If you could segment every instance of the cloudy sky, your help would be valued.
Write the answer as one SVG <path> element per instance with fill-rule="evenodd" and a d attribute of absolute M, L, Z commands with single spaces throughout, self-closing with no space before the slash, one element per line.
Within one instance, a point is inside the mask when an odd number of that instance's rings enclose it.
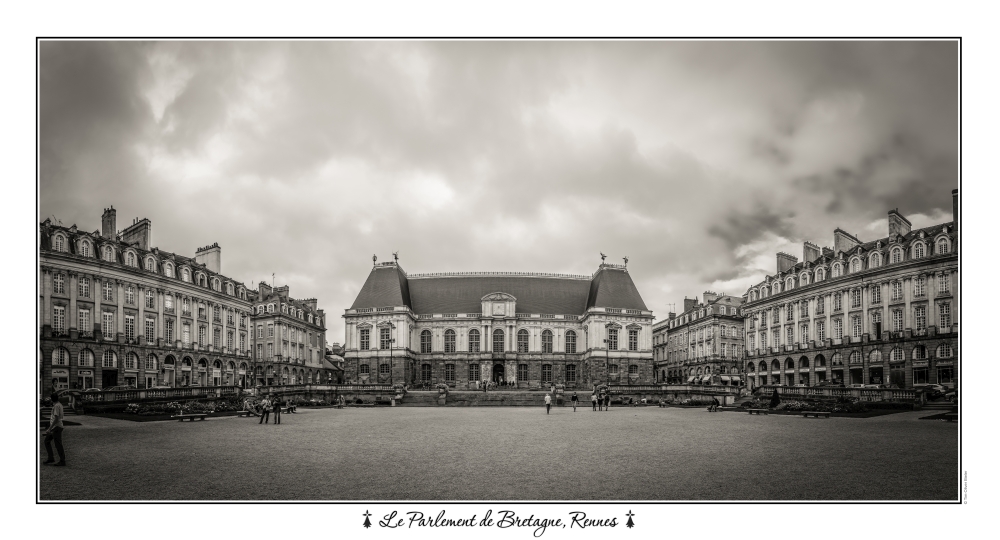
<path fill-rule="evenodd" d="M 64 224 L 98 231 L 103 207 L 115 205 L 120 229 L 139 216 L 152 220 L 154 246 L 191 256 L 196 248 L 217 241 L 223 249 L 223 273 L 249 285 L 275 276 L 296 298 L 315 297 L 331 316 L 328 341 L 343 341 L 342 310 L 350 306 L 370 270 L 373 253 L 383 262 L 397 249 L 407 272 L 528 271 L 591 274 L 605 252 L 613 263 L 628 255 L 631 274 L 649 307 L 662 319 L 669 307 L 706 290 L 738 294 L 775 270 L 775 252 L 782 250 L 800 257 L 804 239 L 831 247 L 833 229 L 838 226 L 865 240 L 886 235 L 886 211 L 897 207 L 918 227 L 951 220 L 951 189 L 957 187 L 957 47 L 954 43 L 570 42 L 43 42 L 40 47 L 40 220 L 53 215 Z"/>

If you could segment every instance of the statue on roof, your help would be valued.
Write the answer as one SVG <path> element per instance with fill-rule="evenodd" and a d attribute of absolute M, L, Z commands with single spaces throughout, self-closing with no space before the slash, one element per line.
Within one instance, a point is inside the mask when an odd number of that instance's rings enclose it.
<path fill-rule="evenodd" d="M 627 268 L 628 258 L 626 255 L 623 259 L 624 260 L 624 264 Z"/>
<path fill-rule="evenodd" d="M 602 260 L 602 264 L 604 264 L 604 263 L 606 256 L 603 252 L 600 252 L 600 256 Z"/>
<path fill-rule="evenodd" d="M 392 253 L 394 261 L 398 264 L 398 251 L 395 251 Z"/>
<path fill-rule="evenodd" d="M 373 259 L 372 257 L 373 262 L 373 266 L 375 266 L 377 260 L 377 256 L 373 254 Z"/>

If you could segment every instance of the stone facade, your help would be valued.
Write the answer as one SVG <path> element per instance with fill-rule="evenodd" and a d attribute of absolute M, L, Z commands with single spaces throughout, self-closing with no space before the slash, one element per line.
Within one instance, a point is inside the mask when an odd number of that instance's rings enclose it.
<path fill-rule="evenodd" d="M 678 315 L 670 313 L 667 319 L 653 326 L 654 346 L 654 357 L 657 373 L 657 381 L 669 384 L 679 384 L 707 382 L 737 385 L 743 383 L 741 375 L 744 351 L 743 320 L 740 308 L 744 300 L 738 297 L 705 292 L 701 303 L 685 298 L 685 311 Z"/>
<path fill-rule="evenodd" d="M 518 388 L 543 388 L 562 383 L 568 388 L 591 388 L 598 383 L 642 384 L 654 381 L 651 333 L 652 313 L 642 304 L 624 266 L 604 264 L 593 277 L 524 273 L 474 273 L 407 275 L 395 262 L 376 265 L 355 305 L 345 312 L 344 366 L 347 382 L 422 385 L 446 384 L 459 389 L 476 388 L 482 381 L 503 381 Z M 606 291 L 630 289 L 629 294 L 617 298 Z"/>
<path fill-rule="evenodd" d="M 865 242 L 839 229 L 835 233 L 835 250 L 805 243 L 802 260 L 750 288 L 744 296 L 745 333 L 747 348 L 745 371 L 753 384 L 813 385 L 830 380 L 847 384 L 891 384 L 905 389 L 921 383 L 957 384 L 958 368 L 958 327 L 959 323 L 957 189 L 953 194 L 953 221 L 912 231 L 910 222 L 895 210 L 889 212 L 888 236 Z M 778 259 L 778 267 L 787 266 L 786 256 Z"/>
<path fill-rule="evenodd" d="M 297 300 L 289 296 L 288 286 L 274 288 L 261 281 L 256 292 L 251 290 L 250 297 L 252 305 L 252 340 L 254 383 L 259 385 L 331 383 L 333 372 L 322 362 L 326 352 L 325 327 L 325 312 L 317 308 L 317 299 Z"/>
<path fill-rule="evenodd" d="M 215 268 L 196 260 L 150 247 L 151 223 L 143 218 L 119 233 L 114 208 L 107 208 L 102 217 L 102 231 L 84 232 L 74 225 L 67 228 L 48 219 L 40 224 L 39 328 L 40 338 L 40 378 L 43 395 L 53 389 L 75 388 L 80 389 L 120 386 L 180 386 L 245 385 L 251 362 L 248 331 L 250 305 L 245 286 L 221 274 L 221 248 L 213 245 Z"/>

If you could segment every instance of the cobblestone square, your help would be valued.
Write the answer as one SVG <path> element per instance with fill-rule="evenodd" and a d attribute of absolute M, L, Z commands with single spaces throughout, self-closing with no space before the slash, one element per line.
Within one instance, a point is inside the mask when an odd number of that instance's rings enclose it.
<path fill-rule="evenodd" d="M 540 408 L 395 408 L 303 409 L 297 414 L 284 414 L 280 425 L 259 425 L 256 419 L 225 417 L 198 422 L 134 422 L 86 416 L 68 418 L 82 425 L 66 427 L 67 468 L 41 467 L 40 495 L 43 500 L 663 500 L 954 500 L 958 498 L 957 423 L 917 420 L 928 412 L 908 412 L 864 419 L 850 418 L 807 419 L 797 416 L 754 416 L 733 412 L 710 414 L 703 409 L 613 408 L 607 412 L 555 407 L 549 416 Z"/>

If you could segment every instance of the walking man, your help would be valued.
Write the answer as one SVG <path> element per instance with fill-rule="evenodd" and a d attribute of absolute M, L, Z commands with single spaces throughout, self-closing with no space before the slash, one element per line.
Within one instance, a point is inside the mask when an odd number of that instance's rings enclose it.
<path fill-rule="evenodd" d="M 573 412 L 576 412 L 576 408 L 578 403 L 578 397 L 576 392 L 575 391 L 571 397 L 571 400 L 573 408 Z"/>
<path fill-rule="evenodd" d="M 543 399 L 545 400 L 546 412 L 548 414 L 550 413 L 551 403 L 551 398 L 549 394 L 546 394 L 545 398 Z"/>
<path fill-rule="evenodd" d="M 65 455 L 61 435 L 64 428 L 63 420 L 64 414 L 64 408 L 57 393 L 53 392 L 50 397 L 53 403 L 53 405 L 49 420 L 49 426 L 44 433 L 44 443 L 47 455 L 47 459 L 43 463 L 44 465 L 55 464 L 55 466 L 65 466 Z M 59 461 L 55 463 L 53 454 L 52 445 L 53 440 L 55 443 L 55 447 L 59 457 Z"/>
<path fill-rule="evenodd" d="M 280 424 L 281 407 L 281 403 L 279 398 L 275 397 L 273 401 L 273 410 L 275 422 L 275 425 Z"/>
<path fill-rule="evenodd" d="M 264 424 L 269 422 L 270 416 L 270 409 L 271 405 L 270 401 L 266 395 L 260 403 L 261 409 L 261 416 L 259 424 Z"/>
<path fill-rule="evenodd" d="M 592 406 L 592 412 L 596 412 L 598 403 L 597 400 L 596 392 L 593 392 L 591 396 Z"/>

